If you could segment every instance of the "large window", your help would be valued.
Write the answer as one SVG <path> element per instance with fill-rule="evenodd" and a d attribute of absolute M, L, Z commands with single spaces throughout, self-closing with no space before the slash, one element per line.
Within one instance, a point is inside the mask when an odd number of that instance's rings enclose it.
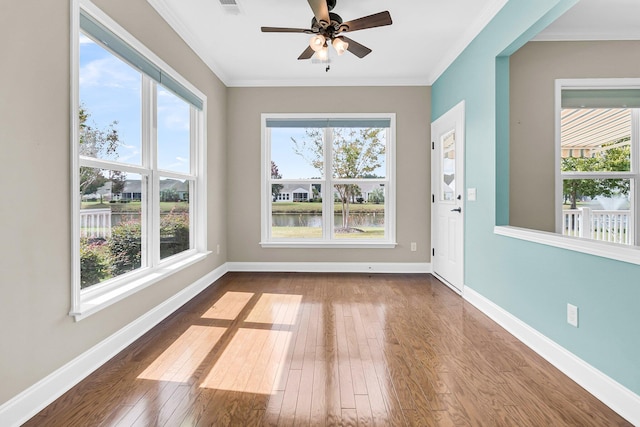
<path fill-rule="evenodd" d="M 561 89 L 561 102 L 559 114 L 559 146 L 558 159 L 561 184 L 561 199 L 559 211 L 559 221 L 562 234 L 566 235 L 629 245 L 634 245 L 636 241 L 636 194 L 638 186 L 638 128 L 640 121 L 640 89 L 622 86 L 611 79 L 605 84 L 601 81 L 591 86 L 586 82 L 578 80 L 567 82 Z"/>
<path fill-rule="evenodd" d="M 204 96 L 91 3 L 81 1 L 77 11 L 77 24 L 74 40 L 74 73 L 72 111 L 75 130 L 72 149 L 74 226 L 74 273 L 72 313 L 81 317 L 165 276 L 179 267 L 201 257 L 205 250 L 204 181 Z"/>
<path fill-rule="evenodd" d="M 395 116 L 391 114 L 377 114 L 353 116 L 335 115 L 274 115 L 264 114 L 262 118 L 263 134 L 262 213 L 262 245 L 268 247 L 309 247 L 346 246 L 393 247 L 395 243 L 395 202 L 394 157 Z"/>

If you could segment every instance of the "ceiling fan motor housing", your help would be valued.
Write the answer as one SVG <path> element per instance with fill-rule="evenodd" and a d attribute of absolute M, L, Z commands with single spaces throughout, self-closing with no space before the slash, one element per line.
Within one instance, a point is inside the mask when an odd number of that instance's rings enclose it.
<path fill-rule="evenodd" d="M 329 15 L 331 22 L 329 26 L 324 30 L 315 17 L 312 18 L 311 27 L 314 31 L 319 33 L 325 36 L 330 37 L 338 30 L 343 22 L 343 20 L 337 13 L 330 12 Z"/>

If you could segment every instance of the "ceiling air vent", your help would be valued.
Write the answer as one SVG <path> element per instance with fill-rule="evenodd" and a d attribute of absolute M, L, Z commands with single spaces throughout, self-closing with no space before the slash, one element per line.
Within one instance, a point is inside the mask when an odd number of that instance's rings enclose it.
<path fill-rule="evenodd" d="M 236 0 L 218 0 L 222 8 L 225 12 L 226 13 L 232 15 L 239 15 L 241 12 L 240 6 Z"/>

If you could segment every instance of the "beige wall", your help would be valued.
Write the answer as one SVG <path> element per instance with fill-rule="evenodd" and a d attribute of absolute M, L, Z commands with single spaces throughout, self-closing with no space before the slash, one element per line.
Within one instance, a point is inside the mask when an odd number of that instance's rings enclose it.
<path fill-rule="evenodd" d="M 0 182 L 4 188 L 0 211 L 0 405 L 71 360 L 226 261 L 225 159 L 226 113 L 226 88 L 168 26 L 144 0 L 99 0 L 95 2 L 108 14 L 208 96 L 208 197 L 209 217 L 208 240 L 211 249 L 219 242 L 224 250 L 221 255 L 212 254 L 204 260 L 80 322 L 74 322 L 70 315 L 70 197 L 69 143 L 70 101 L 70 6 L 68 1 L 47 1 L 24 0 L 5 4 L 0 14 L 1 64 L 0 69 Z"/>
<path fill-rule="evenodd" d="M 554 166 L 555 145 L 554 136 L 554 80 L 561 78 L 640 78 L 640 41 L 585 41 L 581 42 L 529 42 L 510 58 L 510 225 L 548 231 L 555 231 L 554 200 L 555 173 Z"/>
<path fill-rule="evenodd" d="M 228 249 L 229 261 L 246 262 L 428 262 L 430 239 L 430 155 L 429 151 L 430 125 L 430 87 L 336 87 L 290 88 L 230 88 L 228 94 Z M 260 247 L 260 199 L 261 113 L 323 113 L 327 112 L 385 112 L 396 113 L 397 201 L 397 241 L 399 245 L 394 249 L 264 249 Z M 411 241 L 417 242 L 418 252 L 410 252 Z"/>

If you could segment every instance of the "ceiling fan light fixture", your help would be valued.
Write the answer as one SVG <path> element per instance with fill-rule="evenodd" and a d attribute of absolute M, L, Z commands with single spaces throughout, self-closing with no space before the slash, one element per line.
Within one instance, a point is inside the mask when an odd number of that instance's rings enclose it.
<path fill-rule="evenodd" d="M 323 35 L 319 34 L 318 34 L 311 37 L 309 45 L 316 53 L 325 47 L 326 39 Z"/>
<path fill-rule="evenodd" d="M 347 50 L 349 46 L 349 44 L 341 37 L 337 37 L 333 39 L 332 44 L 338 55 L 343 55 Z"/>
<path fill-rule="evenodd" d="M 329 57 L 329 53 L 328 48 L 329 47 L 325 46 L 320 49 L 316 51 L 316 58 L 321 61 L 328 61 Z"/>

